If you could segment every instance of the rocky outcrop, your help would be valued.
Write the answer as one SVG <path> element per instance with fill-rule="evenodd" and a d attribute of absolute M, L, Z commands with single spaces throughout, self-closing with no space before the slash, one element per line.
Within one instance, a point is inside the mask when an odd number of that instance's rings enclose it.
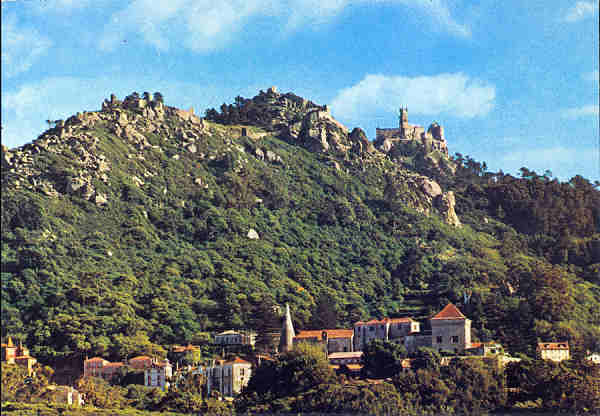
<path fill-rule="evenodd" d="M 444 192 L 439 184 L 432 179 L 420 174 L 396 168 L 396 171 L 390 173 L 389 179 L 390 183 L 386 190 L 386 201 L 393 203 L 398 203 L 412 208 L 426 215 L 437 214 L 447 223 L 460 228 L 461 223 L 455 211 L 455 199 L 453 191 Z"/>
<path fill-rule="evenodd" d="M 358 127 L 353 129 L 349 136 L 349 140 L 352 146 L 351 151 L 354 153 L 361 155 L 367 153 L 375 153 L 375 148 L 372 142 L 368 140 L 368 139 L 365 133 L 362 129 Z"/>
<path fill-rule="evenodd" d="M 253 240 L 258 240 L 259 238 L 259 236 L 255 229 L 250 229 L 247 234 L 247 238 Z"/>
<path fill-rule="evenodd" d="M 266 160 L 272 163 L 277 163 L 281 164 L 284 162 L 283 161 L 279 155 L 278 155 L 274 152 L 270 150 L 267 150 L 265 153 Z"/>
<path fill-rule="evenodd" d="M 187 111 L 165 106 L 162 101 L 142 98 L 135 93 L 120 101 L 113 94 L 109 100 L 104 100 L 101 111 L 78 113 L 65 120 L 50 121 L 54 126 L 45 132 L 33 142 L 12 150 L 2 148 L 2 182 L 17 189 L 23 188 L 40 192 L 49 196 L 73 195 L 104 206 L 110 195 L 98 193 L 94 184 L 96 180 L 110 185 L 111 164 L 98 146 L 99 138 L 94 132 L 95 129 L 106 130 L 123 139 L 130 149 L 124 156 L 134 160 L 145 160 L 144 153 L 150 151 L 161 151 L 160 146 L 152 145 L 148 139 L 150 133 L 168 140 L 173 140 L 184 151 L 193 154 L 198 151 L 195 143 L 204 132 L 204 123 L 191 109 Z M 43 170 L 35 160 L 38 155 L 44 153 L 67 156 L 76 174 L 57 175 L 56 171 Z M 167 118 L 175 119 L 178 131 L 174 134 Z M 135 182 L 139 186 L 144 183 L 140 180 Z"/>
<path fill-rule="evenodd" d="M 156 173 L 150 165 L 160 157 L 195 163 L 201 160 L 226 161 L 228 152 L 235 152 L 233 172 L 240 172 L 248 161 L 248 155 L 268 164 L 285 166 L 281 155 L 259 143 L 266 134 L 274 135 L 317 153 L 326 153 L 326 163 L 339 175 L 365 171 L 369 166 L 394 171 L 398 182 L 402 184 L 398 197 L 399 201 L 427 215 L 437 212 L 450 224 L 461 226 L 455 211 L 455 197 L 451 192 L 444 192 L 437 182 L 425 176 L 406 171 L 391 157 L 398 138 L 389 136 L 381 143 L 379 149 L 371 143 L 362 129 L 356 127 L 350 134 L 347 128 L 332 117 L 327 106 L 320 106 L 291 93 L 281 94 L 272 88 L 249 100 L 257 111 L 256 123 L 242 126 L 228 126 L 204 121 L 195 115 L 193 109 L 187 111 L 165 106 L 162 101 L 133 94 L 120 101 L 114 96 L 103 102 L 101 111 L 79 113 L 65 120 L 54 120 L 55 125 L 32 143 L 13 150 L 2 148 L 2 182 L 55 197 L 68 196 L 79 197 L 100 206 L 106 205 L 110 199 L 122 197 L 110 186 L 113 167 L 102 150 L 113 144 L 105 141 L 98 147 L 100 136 L 111 133 L 122 139 L 118 146 L 125 160 L 118 168 L 128 174 L 127 184 L 145 191 Z M 39 154 L 48 152 L 69 157 L 69 168 L 62 171 L 43 169 L 34 163 Z M 444 140 L 442 127 L 435 123 L 430 126 L 425 136 L 439 142 Z M 205 147 L 208 137 L 223 139 L 225 147 L 215 153 Z M 190 181 L 200 188 L 209 188 L 200 178 L 192 174 Z M 265 126 L 261 131 L 255 125 Z"/>
<path fill-rule="evenodd" d="M 455 211 L 455 197 L 453 191 L 449 191 L 445 193 L 438 196 L 435 200 L 435 206 L 445 222 L 456 227 L 460 227 L 462 225 Z"/>
<path fill-rule="evenodd" d="M 340 153 L 347 152 L 351 147 L 348 135 L 348 129 L 331 116 L 328 111 L 316 110 L 306 114 L 300 123 L 299 133 L 295 136 L 295 132 L 299 130 L 296 122 L 288 130 L 288 136 L 299 142 L 305 147 L 311 151 L 320 152 L 334 151 Z"/>
<path fill-rule="evenodd" d="M 432 198 L 436 198 L 442 194 L 442 190 L 439 184 L 433 180 L 425 177 L 421 177 L 420 182 L 420 189 L 428 196 Z"/>

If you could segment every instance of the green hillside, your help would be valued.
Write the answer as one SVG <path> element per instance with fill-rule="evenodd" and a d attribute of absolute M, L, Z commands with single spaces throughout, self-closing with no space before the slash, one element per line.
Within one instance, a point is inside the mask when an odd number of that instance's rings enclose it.
<path fill-rule="evenodd" d="M 135 337 L 155 344 L 192 343 L 201 331 L 260 326 L 266 305 L 290 303 L 298 328 L 325 325 L 350 326 L 361 318 L 390 316 L 427 317 L 450 300 L 473 320 L 475 338 L 499 340 L 510 352 L 532 353 L 536 339 L 568 339 L 577 354 L 600 346 L 600 193 L 595 185 L 578 176 L 565 184 L 524 169 L 520 178 L 488 171 L 470 157 L 432 158 L 417 152 L 393 157 L 373 147 L 359 128 L 348 133 L 318 105 L 290 94 L 261 93 L 257 97 L 207 112 L 208 120 L 163 104 L 160 96 L 106 101 L 101 111 L 80 114 L 58 122 L 35 141 L 18 149 L 2 149 L 2 334 L 22 339 L 39 359 L 47 362 L 72 356 L 99 355 L 115 358 L 136 351 Z M 430 164 L 442 158 L 454 171 Z M 328 310 L 328 323 L 318 311 Z"/>

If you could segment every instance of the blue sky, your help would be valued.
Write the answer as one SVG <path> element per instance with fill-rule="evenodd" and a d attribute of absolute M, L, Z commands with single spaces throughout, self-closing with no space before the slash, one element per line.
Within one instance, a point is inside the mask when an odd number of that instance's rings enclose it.
<path fill-rule="evenodd" d="M 187 108 L 192 106 L 200 113 L 240 95 L 250 97 L 273 85 L 323 104 L 330 104 L 334 116 L 350 128 L 360 126 L 373 140 L 376 127 L 396 127 L 398 106 L 408 106 L 410 122 L 427 126 L 434 120 L 444 125 L 450 153 L 458 152 L 486 162 L 491 169 L 516 174 L 522 165 L 542 173 L 547 169 L 564 181 L 577 174 L 600 181 L 598 0 L 482 0 L 477 2 L 457 0 L 145 0 L 130 1 L 94 0 L 2 0 L 2 143 L 11 148 L 34 140 L 45 128 L 45 120 L 63 118 L 82 110 L 98 110 L 103 99 L 113 93 L 120 97 L 135 91 L 161 91 L 168 105 Z"/>

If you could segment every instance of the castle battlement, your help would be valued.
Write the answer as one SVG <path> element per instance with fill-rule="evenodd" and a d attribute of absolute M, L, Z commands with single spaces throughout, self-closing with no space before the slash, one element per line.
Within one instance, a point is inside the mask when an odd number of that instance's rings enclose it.
<path fill-rule="evenodd" d="M 415 142 L 424 148 L 426 152 L 438 150 L 448 156 L 448 152 L 444 134 L 443 127 L 436 122 L 432 123 L 426 131 L 424 127 L 408 123 L 408 109 L 401 107 L 399 113 L 399 128 L 376 128 L 376 135 L 375 146 L 387 152 L 397 143 L 404 143 Z"/>

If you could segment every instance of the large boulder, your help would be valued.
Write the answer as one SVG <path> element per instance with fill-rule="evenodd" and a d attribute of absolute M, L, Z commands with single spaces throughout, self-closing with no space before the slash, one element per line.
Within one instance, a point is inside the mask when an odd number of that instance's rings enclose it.
<path fill-rule="evenodd" d="M 437 196 L 434 202 L 437 209 L 442 216 L 445 222 L 456 227 L 460 227 L 462 225 L 455 211 L 455 197 L 453 191 L 449 191 L 443 194 Z"/>
<path fill-rule="evenodd" d="M 442 190 L 439 184 L 433 180 L 423 177 L 420 181 L 420 187 L 423 192 L 430 197 L 434 198 L 442 194 Z"/>
<path fill-rule="evenodd" d="M 95 196 L 94 201 L 97 206 L 99 206 L 106 205 L 108 202 L 106 195 L 99 193 L 98 192 Z"/>
<path fill-rule="evenodd" d="M 352 147 L 348 137 L 348 129 L 331 116 L 328 111 L 322 110 L 317 110 L 310 112 L 304 116 L 299 134 L 298 139 L 307 149 L 317 152 L 326 152 L 331 150 L 338 152 L 346 152 Z"/>
<path fill-rule="evenodd" d="M 365 132 L 361 128 L 355 127 L 349 135 L 349 139 L 352 145 L 352 152 L 359 154 L 367 153 L 371 153 L 375 151 L 374 145 L 368 139 Z"/>

